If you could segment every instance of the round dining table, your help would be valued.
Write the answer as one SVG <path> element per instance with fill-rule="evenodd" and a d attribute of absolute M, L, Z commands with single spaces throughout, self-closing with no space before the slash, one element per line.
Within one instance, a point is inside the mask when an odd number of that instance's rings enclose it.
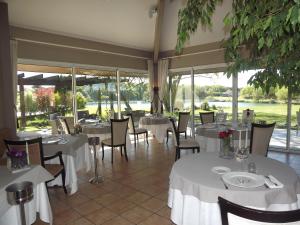
<path fill-rule="evenodd" d="M 265 210 L 278 211 L 292 210 L 300 208 L 300 179 L 293 169 L 287 165 L 275 160 L 256 155 L 250 155 L 248 159 L 242 163 L 234 159 L 229 160 L 227 159 L 219 158 L 217 153 L 213 152 L 202 152 L 197 154 L 191 154 L 183 157 L 174 164 L 170 176 L 170 181 L 168 201 L 168 205 L 171 209 L 171 220 L 178 225 L 222 225 L 220 211 L 218 201 L 219 196 L 235 203 L 248 207 Z M 257 175 L 264 179 L 266 175 L 271 175 L 284 185 L 281 188 L 262 185 L 255 188 L 243 188 L 224 183 L 222 176 L 212 169 L 219 166 L 230 168 L 231 171 L 244 171 L 245 165 L 253 161 L 256 165 Z M 242 223 L 232 223 L 236 225 Z"/>
<path fill-rule="evenodd" d="M 159 143 L 163 143 L 166 136 L 167 129 L 172 127 L 172 126 L 168 117 L 158 116 L 144 116 L 146 117 L 141 117 L 139 123 L 139 127 L 144 128 L 151 132 L 155 137 Z"/>
<path fill-rule="evenodd" d="M 248 133 L 247 137 L 248 141 L 247 142 L 247 146 L 251 145 L 250 144 L 250 137 L 251 133 L 250 128 L 245 127 L 240 125 L 238 126 L 233 126 L 230 121 L 218 124 L 219 123 L 209 123 L 197 126 L 195 130 L 195 140 L 199 143 L 201 151 L 212 152 L 219 151 L 220 149 L 220 143 L 219 132 L 225 130 L 225 129 L 229 129 L 233 130 L 233 146 L 237 147 L 239 143 L 239 133 L 237 132 L 241 131 L 241 145 L 245 147 L 246 129 Z"/>

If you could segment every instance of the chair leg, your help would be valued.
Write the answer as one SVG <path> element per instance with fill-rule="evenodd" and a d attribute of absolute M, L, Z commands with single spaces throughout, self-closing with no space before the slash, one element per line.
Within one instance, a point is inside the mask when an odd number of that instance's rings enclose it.
<path fill-rule="evenodd" d="M 66 193 L 67 195 L 67 190 L 65 184 L 65 180 L 66 174 L 65 173 L 65 169 L 63 169 L 61 174 L 62 176 L 62 183 L 65 195 Z"/>
<path fill-rule="evenodd" d="M 134 132 L 134 144 L 136 148 L 136 134 Z"/>
<path fill-rule="evenodd" d="M 177 159 L 180 159 L 180 149 L 181 148 L 177 147 L 178 151 L 177 155 Z"/>
<path fill-rule="evenodd" d="M 200 147 L 197 147 L 197 153 L 200 153 Z"/>
<path fill-rule="evenodd" d="M 185 130 L 185 139 L 187 139 L 187 132 Z"/>
<path fill-rule="evenodd" d="M 176 146 L 175 155 L 175 161 L 177 161 L 178 155 L 178 148 Z"/>
<path fill-rule="evenodd" d="M 194 148 L 192 149 L 193 153 L 195 153 L 195 149 Z"/>
<path fill-rule="evenodd" d="M 126 148 L 126 145 L 124 145 L 124 152 L 126 160 L 127 162 L 128 160 Z"/>
<path fill-rule="evenodd" d="M 146 133 L 146 139 L 147 145 L 149 145 L 148 138 L 148 130 Z"/>
<path fill-rule="evenodd" d="M 169 134 L 168 136 L 169 133 L 167 129 L 166 134 L 166 138 L 167 136 L 166 140 L 166 144 L 168 144 Z"/>
<path fill-rule="evenodd" d="M 122 157 L 123 155 L 122 150 L 122 146 L 120 146 L 120 151 Z"/>
<path fill-rule="evenodd" d="M 113 147 L 111 147 L 111 164 L 113 164 Z"/>
<path fill-rule="evenodd" d="M 104 145 L 102 143 L 102 160 L 104 160 Z"/>

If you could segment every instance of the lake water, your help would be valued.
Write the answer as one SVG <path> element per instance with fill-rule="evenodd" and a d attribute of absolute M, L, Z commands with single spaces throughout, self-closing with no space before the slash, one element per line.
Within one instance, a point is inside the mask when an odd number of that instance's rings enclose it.
<path fill-rule="evenodd" d="M 130 101 L 129 103 L 133 110 L 134 109 L 150 109 L 150 102 L 138 101 Z M 241 102 L 237 105 L 240 107 L 245 108 L 251 108 L 257 106 L 262 106 L 267 107 L 271 105 L 268 103 L 255 103 Z M 232 102 L 220 102 L 212 101 L 207 103 L 211 106 L 215 105 L 217 107 L 224 107 L 222 108 L 232 107 Z M 189 100 L 185 100 L 184 104 L 184 108 L 190 108 L 191 104 L 191 101 Z M 85 105 L 88 106 L 93 106 L 97 107 L 99 103 L 95 102 L 89 102 Z M 109 101 L 106 105 L 106 103 L 102 103 L 102 108 L 109 108 L 110 106 Z M 201 107 L 199 106 L 204 102 L 196 101 L 195 104 L 197 107 Z M 121 108 L 124 109 L 125 109 L 126 106 L 125 105 L 122 101 L 121 104 Z M 114 105 L 115 109 L 117 107 L 117 103 L 115 100 Z"/>

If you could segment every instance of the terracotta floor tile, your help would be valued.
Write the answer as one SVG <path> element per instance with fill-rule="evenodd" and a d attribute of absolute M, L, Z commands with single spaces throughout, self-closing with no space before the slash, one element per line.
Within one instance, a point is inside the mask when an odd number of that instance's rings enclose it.
<path fill-rule="evenodd" d="M 91 213 L 102 208 L 102 207 L 104 207 L 95 201 L 91 200 L 89 201 L 84 203 L 80 205 L 78 205 L 75 207 L 73 208 L 81 215 L 86 215 Z"/>
<path fill-rule="evenodd" d="M 119 217 L 117 217 L 113 218 L 114 219 L 108 221 L 102 224 L 105 225 L 135 225 L 133 224 L 127 220 L 123 218 Z"/>
<path fill-rule="evenodd" d="M 90 199 L 83 195 L 79 193 L 76 193 L 76 194 L 69 196 L 69 198 L 65 200 L 65 204 L 66 203 L 72 207 L 74 207 L 78 205 L 83 204 L 85 202 L 89 201 Z"/>
<path fill-rule="evenodd" d="M 83 218 L 80 218 L 77 220 L 71 222 L 65 225 L 94 225 L 94 224 L 85 218 L 81 217 Z"/>
<path fill-rule="evenodd" d="M 129 221 L 134 223 L 135 224 L 136 224 L 144 220 L 148 217 L 152 215 L 153 214 L 152 212 L 141 207 L 135 207 L 123 213 L 122 214 L 121 216 L 125 218 Z"/>
<path fill-rule="evenodd" d="M 140 203 L 144 202 L 150 198 L 151 196 L 148 195 L 141 192 L 137 192 L 127 198 L 126 199 L 136 204 L 140 204 Z"/>
<path fill-rule="evenodd" d="M 112 219 L 117 216 L 116 214 L 109 210 L 105 208 L 104 208 L 97 210 L 92 213 L 89 214 L 85 216 L 88 220 L 97 225 L 102 224 L 107 221 Z"/>
<path fill-rule="evenodd" d="M 120 198 L 120 197 L 111 193 L 106 193 L 108 194 L 105 194 L 100 197 L 95 199 L 95 201 L 96 201 L 102 205 L 107 206 L 114 203 L 115 202 L 121 199 Z"/>
<path fill-rule="evenodd" d="M 163 208 L 163 207 L 167 205 L 166 204 L 164 201 L 154 198 L 152 198 L 146 201 L 141 204 L 140 205 L 146 209 L 147 209 L 153 212 L 156 212 Z"/>
<path fill-rule="evenodd" d="M 78 214 L 75 210 L 71 209 L 67 209 L 69 210 L 66 210 L 62 212 L 61 213 L 54 216 L 54 224 L 57 225 L 64 225 L 73 221 L 81 217 L 79 213 Z"/>
<path fill-rule="evenodd" d="M 115 213 L 120 215 L 121 214 L 126 211 L 130 209 L 135 207 L 136 205 L 133 203 L 127 200 L 120 200 L 116 202 L 115 202 L 112 204 L 107 206 L 107 208 L 108 208 Z"/>
<path fill-rule="evenodd" d="M 160 216 L 155 214 L 153 214 L 153 215 L 149 217 L 145 220 L 138 224 L 139 225 L 172 225 L 173 223 L 171 221 Z"/>
<path fill-rule="evenodd" d="M 157 212 L 155 213 L 167 219 L 170 219 L 171 213 L 171 209 L 167 206 L 164 207 Z"/>

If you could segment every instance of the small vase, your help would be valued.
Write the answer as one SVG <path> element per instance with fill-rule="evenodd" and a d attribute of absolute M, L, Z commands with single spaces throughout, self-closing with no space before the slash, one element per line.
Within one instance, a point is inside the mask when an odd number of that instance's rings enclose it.
<path fill-rule="evenodd" d="M 15 169 L 19 169 L 24 167 L 27 166 L 28 162 L 27 164 L 27 158 L 25 157 L 11 157 L 11 168 Z"/>
<path fill-rule="evenodd" d="M 230 138 L 223 138 L 225 139 L 220 139 L 220 146 L 219 157 L 226 159 L 232 159 L 234 157 L 234 153 L 233 148 L 230 144 Z"/>

